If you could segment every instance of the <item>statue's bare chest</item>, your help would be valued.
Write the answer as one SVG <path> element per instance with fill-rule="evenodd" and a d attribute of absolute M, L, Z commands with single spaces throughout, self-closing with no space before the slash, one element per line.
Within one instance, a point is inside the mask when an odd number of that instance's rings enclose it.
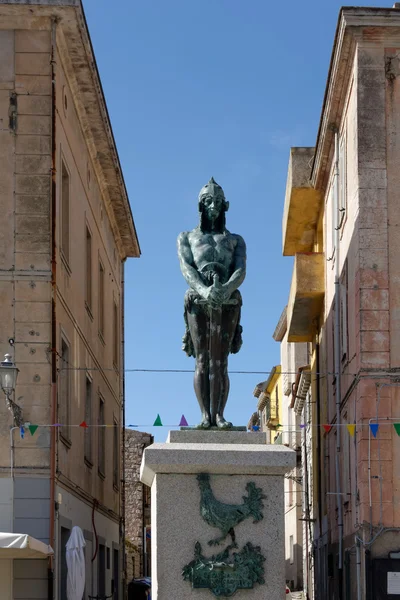
<path fill-rule="evenodd" d="M 189 241 L 195 263 L 199 268 L 205 262 L 217 262 L 229 267 L 232 261 L 236 245 L 236 240 L 231 234 L 205 234 L 197 232 L 193 233 L 189 234 Z"/>

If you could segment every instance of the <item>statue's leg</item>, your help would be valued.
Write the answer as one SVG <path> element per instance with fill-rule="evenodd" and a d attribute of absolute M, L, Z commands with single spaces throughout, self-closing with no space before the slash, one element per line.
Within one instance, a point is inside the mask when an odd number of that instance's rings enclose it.
<path fill-rule="evenodd" d="M 209 343 L 209 324 L 207 312 L 201 307 L 195 305 L 187 314 L 187 319 L 191 336 L 195 350 L 196 362 L 194 380 L 194 389 L 201 411 L 202 419 L 199 425 L 200 428 L 209 428 L 211 424 L 210 403 L 209 361 L 209 355 L 208 351 Z"/>
<path fill-rule="evenodd" d="M 217 416 L 221 395 L 223 392 L 223 380 L 221 376 L 221 359 L 222 337 L 222 310 L 209 309 L 210 317 L 209 349 L 210 363 L 210 393 L 211 415 L 211 426 L 217 426 Z"/>
<path fill-rule="evenodd" d="M 228 397 L 230 385 L 228 373 L 228 357 L 236 330 L 240 314 L 240 305 L 236 306 L 231 306 L 224 308 L 222 312 L 221 327 L 222 331 L 221 340 L 220 371 L 221 391 L 218 404 L 216 416 L 216 425 L 220 428 L 231 428 L 233 424 L 225 420 L 224 415 L 224 411 Z"/>

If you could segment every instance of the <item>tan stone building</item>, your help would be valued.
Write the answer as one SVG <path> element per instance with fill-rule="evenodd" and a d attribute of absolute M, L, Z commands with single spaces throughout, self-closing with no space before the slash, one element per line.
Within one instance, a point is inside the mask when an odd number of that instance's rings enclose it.
<path fill-rule="evenodd" d="M 153 443 L 154 439 L 152 435 L 144 432 L 129 430 L 125 430 L 125 534 L 126 538 L 125 542 L 127 577 L 128 582 L 134 578 L 147 577 L 151 576 L 151 488 L 140 482 L 140 468 L 143 454 L 146 447 Z"/>
<path fill-rule="evenodd" d="M 400 2 L 392 8 L 343 8 L 340 12 L 318 134 L 315 148 L 292 148 L 289 167 L 283 222 L 283 252 L 296 257 L 287 311 L 288 342 L 311 344 L 311 403 L 306 399 L 304 418 L 309 431 L 308 446 L 312 456 L 313 476 L 309 488 L 313 498 L 309 530 L 315 551 L 309 557 L 311 572 L 315 573 L 315 586 L 307 587 L 308 597 L 323 600 L 381 600 L 398 595 L 400 530 L 399 452 L 400 440 L 392 424 L 400 422 L 400 319 L 400 260 L 400 197 L 399 193 L 400 135 Z M 299 385 L 306 386 L 306 372 L 302 373 Z"/>
<path fill-rule="evenodd" d="M 8 338 L 16 341 L 11 351 L 19 373 L 14 399 L 23 414 L 15 423 L 5 401 L 0 403 L 0 531 L 26 533 L 54 547 L 54 558 L 36 561 L 4 559 L 0 551 L 0 599 L 31 598 L 34 587 L 36 599 L 66 599 L 65 545 L 73 525 L 82 528 L 86 543 L 86 598 L 91 595 L 122 597 L 123 532 L 123 496 L 120 452 L 124 418 L 124 362 L 123 331 L 124 260 L 141 254 L 98 73 L 80 0 L 0 0 L 0 275 L 0 351 L 9 352 Z M 27 428 L 23 440 L 17 427 L 10 432 L 10 427 L 21 422 L 40 425 L 32 436 Z M 84 421 L 89 427 L 78 427 Z"/>

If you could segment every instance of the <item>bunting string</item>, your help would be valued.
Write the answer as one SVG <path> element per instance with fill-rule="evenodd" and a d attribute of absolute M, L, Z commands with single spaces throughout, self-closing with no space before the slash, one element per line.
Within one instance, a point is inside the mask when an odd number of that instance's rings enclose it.
<path fill-rule="evenodd" d="M 400 438 L 400 417 L 395 418 L 380 418 L 373 422 L 365 423 L 322 423 L 318 424 L 310 423 L 302 423 L 298 425 L 278 424 L 269 430 L 278 433 L 297 433 L 308 429 L 321 427 L 327 435 L 337 427 L 345 427 L 351 437 L 354 437 L 357 431 L 368 428 L 374 439 L 377 438 L 380 428 L 386 426 L 393 427 L 396 433 Z M 39 428 L 62 427 L 87 429 L 92 428 L 110 428 L 121 427 L 117 424 L 89 424 L 83 421 L 78 424 L 64 424 L 60 423 L 48 424 L 35 424 L 28 422 L 19 427 L 21 439 L 24 439 L 27 429 L 33 437 Z M 153 423 L 139 424 L 128 424 L 125 429 L 137 429 L 153 427 L 160 427 L 165 428 L 190 427 L 186 418 L 182 413 L 179 423 L 163 424 L 160 414 L 157 415 Z M 248 433 L 260 431 L 260 426 L 254 425 Z M 17 427 L 12 429 L 19 429 Z"/>

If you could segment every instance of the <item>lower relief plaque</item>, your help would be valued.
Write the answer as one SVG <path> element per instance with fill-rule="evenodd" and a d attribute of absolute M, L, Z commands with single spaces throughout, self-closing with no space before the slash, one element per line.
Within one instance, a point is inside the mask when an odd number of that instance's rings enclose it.
<path fill-rule="evenodd" d="M 194 559 L 184 567 L 182 573 L 184 580 L 190 581 L 193 588 L 207 588 L 217 597 L 230 597 L 239 589 L 251 589 L 256 584 L 264 584 L 264 566 L 265 558 L 261 553 L 261 548 L 249 542 L 239 551 L 236 541 L 234 527 L 242 521 L 249 517 L 253 517 L 253 522 L 257 522 L 263 519 L 262 509 L 264 496 L 261 489 L 256 487 L 253 482 L 248 483 L 246 487 L 248 495 L 243 497 L 244 502 L 240 505 L 230 505 L 220 502 L 214 497 L 210 484 L 208 474 L 201 474 L 197 476 L 201 493 L 200 512 L 204 520 L 210 525 L 220 529 L 221 536 L 208 542 L 209 545 L 218 545 L 229 535 L 232 541 L 223 551 L 210 557 L 204 556 L 200 542 L 195 543 L 195 550 Z"/>

